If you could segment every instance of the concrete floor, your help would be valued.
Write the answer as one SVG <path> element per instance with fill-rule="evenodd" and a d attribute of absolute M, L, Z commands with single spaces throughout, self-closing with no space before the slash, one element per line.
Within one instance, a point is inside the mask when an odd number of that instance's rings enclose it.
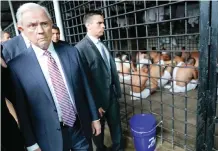
<path fill-rule="evenodd" d="M 176 93 L 174 94 L 170 93 L 168 89 L 163 89 L 156 92 L 150 96 L 146 99 L 144 99 L 137 101 L 132 101 L 129 94 L 130 88 L 128 85 L 121 85 L 124 94 L 123 95 L 120 101 L 121 107 L 121 117 L 124 131 L 127 131 L 126 138 L 126 147 L 125 151 L 134 151 L 134 146 L 133 141 L 129 132 L 129 128 L 126 123 L 128 123 L 130 118 L 135 114 L 140 113 L 153 113 L 157 120 L 157 124 L 162 118 L 163 123 L 157 129 L 157 138 L 156 151 L 163 151 L 174 150 L 178 151 L 187 150 L 195 150 L 196 130 L 196 124 L 197 94 L 197 90 L 193 90 L 188 92 L 187 94 L 183 93 Z M 109 146 L 112 144 L 110 139 L 109 132 L 106 128 L 105 145 Z M 216 135 L 218 135 L 218 125 L 216 125 Z M 218 145 L 218 139 L 216 139 L 214 144 Z"/>
<path fill-rule="evenodd" d="M 196 120 L 197 94 L 197 90 L 189 91 L 186 96 L 185 93 L 176 93 L 174 94 L 170 93 L 168 89 L 159 90 L 147 98 L 137 101 L 132 101 L 129 95 L 130 87 L 127 85 L 122 85 L 124 94 L 121 103 L 121 108 L 122 116 L 125 117 L 125 109 L 127 114 L 128 121 L 132 115 L 143 112 L 144 113 L 153 113 L 157 120 L 157 124 L 162 118 L 163 124 L 157 128 L 157 136 L 159 136 L 160 140 L 166 140 L 172 144 L 177 144 L 182 147 L 186 145 L 190 149 L 194 150 L 195 139 L 196 131 Z M 126 103 L 127 107 L 124 107 Z M 126 120 L 125 118 L 122 120 Z M 187 136 L 186 138 L 185 140 L 185 136 Z M 125 93 L 124 91 L 125 88 Z"/>

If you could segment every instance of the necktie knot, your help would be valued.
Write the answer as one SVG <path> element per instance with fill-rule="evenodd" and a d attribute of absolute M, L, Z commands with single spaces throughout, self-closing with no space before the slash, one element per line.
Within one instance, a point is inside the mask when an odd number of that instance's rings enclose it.
<path fill-rule="evenodd" d="M 47 50 L 46 51 L 45 49 L 43 54 L 46 56 L 51 57 L 51 53 Z"/>
<path fill-rule="evenodd" d="M 43 54 L 48 57 L 48 59 L 52 61 L 53 64 L 55 61 L 51 54 L 52 53 L 47 50 L 45 50 Z"/>

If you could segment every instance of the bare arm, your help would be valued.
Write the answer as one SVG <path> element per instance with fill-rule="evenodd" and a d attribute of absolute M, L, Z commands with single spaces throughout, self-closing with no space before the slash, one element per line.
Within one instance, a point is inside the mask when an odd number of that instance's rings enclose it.
<path fill-rule="evenodd" d="M 198 77 L 198 76 L 197 72 L 194 68 L 192 72 L 193 76 L 193 79 L 197 79 Z"/>
<path fill-rule="evenodd" d="M 131 69 L 134 73 L 136 71 L 136 67 L 135 69 L 133 62 L 131 62 Z"/>
<path fill-rule="evenodd" d="M 149 75 L 147 73 L 141 72 L 140 75 L 145 79 L 143 80 L 148 80 L 149 76 L 148 78 Z"/>

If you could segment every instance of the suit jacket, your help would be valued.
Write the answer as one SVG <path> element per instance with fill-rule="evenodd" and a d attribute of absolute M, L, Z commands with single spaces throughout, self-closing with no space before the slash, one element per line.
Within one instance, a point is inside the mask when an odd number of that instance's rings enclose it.
<path fill-rule="evenodd" d="M 60 40 L 56 43 L 67 44 L 69 45 L 69 43 L 65 41 Z M 54 42 L 53 41 L 53 43 L 54 43 Z"/>
<path fill-rule="evenodd" d="M 2 44 L 3 48 L 2 52 L 3 56 L 3 58 L 7 64 L 10 60 L 11 60 L 19 55 L 27 49 L 26 45 L 22 36 L 20 35 L 18 36 L 16 36 L 9 40 L 3 43 Z"/>
<path fill-rule="evenodd" d="M 81 57 L 81 61 L 83 65 L 84 70 L 87 74 L 94 98 L 96 102 L 96 106 L 97 108 L 101 107 L 106 110 L 109 106 L 112 103 L 110 99 L 111 95 L 110 93 L 111 91 L 110 74 L 106 64 L 101 55 L 98 49 L 88 36 L 84 37 L 79 43 L 77 43 L 75 47 L 78 49 L 80 57 Z M 121 91 L 120 84 L 116 67 L 114 60 L 114 58 L 110 55 L 111 72 L 111 76 L 112 84 L 114 85 L 113 90 L 116 95 L 116 97 L 120 98 L 121 96 Z"/>
<path fill-rule="evenodd" d="M 26 146 L 30 146 L 34 144 L 34 143 L 38 143 L 40 147 L 43 151 L 61 151 L 63 148 L 63 143 L 62 138 L 61 129 L 56 108 L 49 88 L 43 74 L 35 54 L 34 50 L 30 47 L 27 51 L 23 53 L 11 61 L 10 61 L 8 66 L 11 71 L 12 80 L 14 84 L 16 101 L 15 105 L 20 123 L 21 131 L 23 132 L 26 143 Z M 54 48 L 58 55 L 64 71 L 66 79 L 68 83 L 70 92 L 74 97 L 76 106 L 82 129 L 86 137 L 90 138 L 92 136 L 91 121 L 98 119 L 97 109 L 96 109 L 94 101 L 90 91 L 86 77 L 78 59 L 78 51 L 73 47 L 68 45 L 60 44 L 54 44 Z"/>

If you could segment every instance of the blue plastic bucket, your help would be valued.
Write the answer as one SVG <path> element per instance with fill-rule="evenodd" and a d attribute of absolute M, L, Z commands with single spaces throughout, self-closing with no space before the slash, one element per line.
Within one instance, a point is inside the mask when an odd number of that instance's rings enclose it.
<path fill-rule="evenodd" d="M 156 121 L 155 117 L 151 114 L 136 114 L 130 119 L 130 123 L 131 131 L 134 141 L 134 144 L 136 151 L 154 151 L 156 146 Z"/>

